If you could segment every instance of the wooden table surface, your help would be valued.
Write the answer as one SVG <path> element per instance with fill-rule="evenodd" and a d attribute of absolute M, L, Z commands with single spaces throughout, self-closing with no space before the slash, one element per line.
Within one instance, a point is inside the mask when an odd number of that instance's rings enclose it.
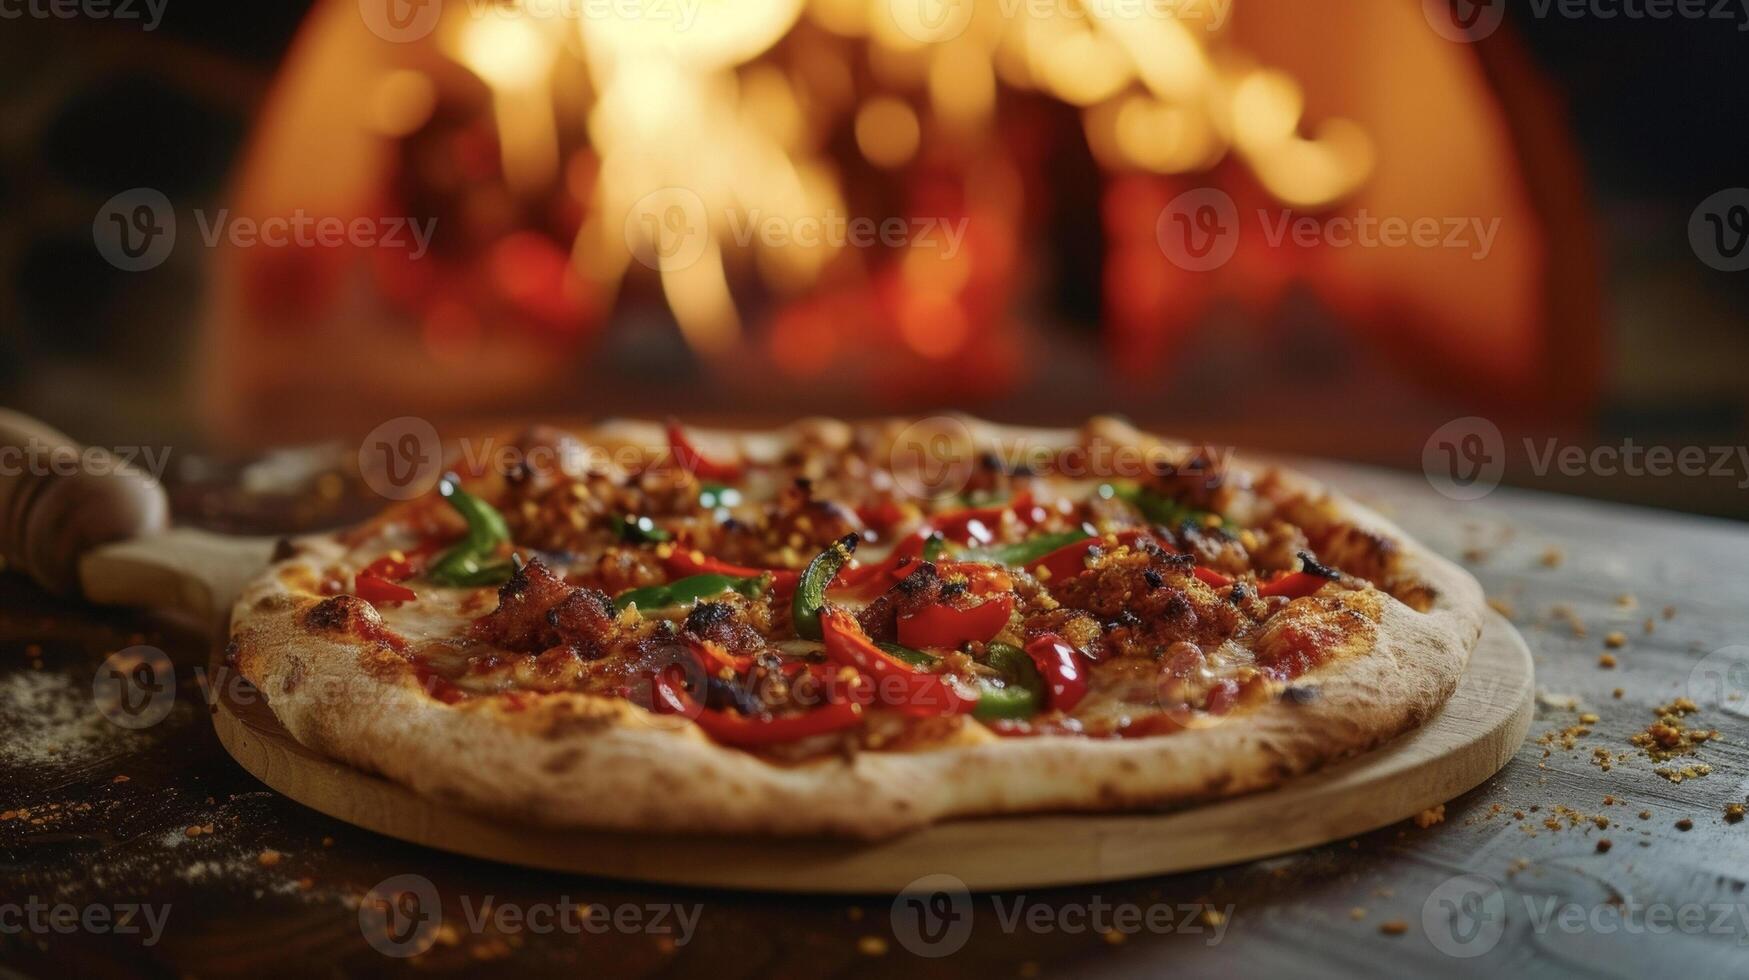
<path fill-rule="evenodd" d="M 1463 976 L 1482 970 L 1520 975 L 1741 976 L 1749 971 L 1749 822 L 1730 823 L 1725 810 L 1749 789 L 1749 526 L 1502 490 L 1473 503 L 1452 504 L 1416 477 L 1334 466 L 1313 467 L 1474 571 L 1535 652 L 1540 702 L 1530 738 L 1505 772 L 1446 806 L 1443 823 L 1397 826 L 1289 856 L 1198 873 L 1082 888 L 965 897 L 948 891 L 915 908 L 880 897 L 790 897 L 671 889 L 539 873 L 444 855 L 353 829 L 269 793 L 225 756 L 209 725 L 198 674 L 209 648 L 199 633 L 126 613 L 52 602 L 18 579 L 0 574 L 0 962 L 30 976 L 453 973 L 739 978 L 831 976 L 1269 976 L 1379 972 Z M 177 668 L 176 706 L 161 723 L 137 731 L 115 725 L 94 707 L 93 685 L 108 654 L 142 642 L 165 650 Z M 1655 762 L 1629 738 L 1655 721 L 1654 707 L 1691 696 L 1701 708 L 1685 722 L 1721 734 L 1683 759 Z M 441 911 L 413 905 L 393 932 L 364 894 L 386 878 L 420 876 Z M 1653 770 L 1703 765 L 1711 771 L 1676 783 Z M 590 917 L 550 915 L 593 905 Z M 408 959 L 384 954 L 428 945 Z"/>

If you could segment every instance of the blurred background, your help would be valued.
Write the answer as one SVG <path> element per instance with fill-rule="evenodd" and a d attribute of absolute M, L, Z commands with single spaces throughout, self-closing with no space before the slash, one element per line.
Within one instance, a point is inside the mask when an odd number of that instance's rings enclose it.
<path fill-rule="evenodd" d="M 1749 303 L 1749 86 L 1742 85 L 1749 11 L 1633 17 L 1602 1 L 1569 16 L 1555 5 L 1435 0 L 341 0 L 248 5 L 209 0 L 17 0 L 0 11 L 0 399 L 91 442 L 234 453 L 352 437 L 403 414 L 454 426 L 513 418 L 676 414 L 693 421 L 758 424 L 808 412 L 855 416 L 954 408 L 1005 421 L 1064 425 L 1099 410 L 1208 440 L 1419 469 L 1436 431 L 1474 415 L 1500 428 L 1508 483 L 1749 519 Z M 1730 468 L 1705 477 L 1552 469 L 1538 461 L 1548 446 L 1698 448 Z"/>

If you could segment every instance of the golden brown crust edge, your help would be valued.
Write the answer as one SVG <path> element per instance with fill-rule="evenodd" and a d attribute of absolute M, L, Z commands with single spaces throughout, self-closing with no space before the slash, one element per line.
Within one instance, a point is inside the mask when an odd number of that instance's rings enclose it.
<path fill-rule="evenodd" d="M 712 742 L 695 726 L 655 717 L 624 701 L 579 694 L 550 695 L 519 711 L 494 700 L 449 706 L 428 696 L 399 656 L 348 636 L 332 636 L 304 629 L 300 613 L 318 600 L 292 594 L 271 571 L 246 588 L 232 615 L 237 664 L 293 736 L 313 750 L 384 775 L 435 799 L 517 821 L 547 826 L 645 831 L 884 837 L 948 818 L 1061 810 L 1114 810 L 1177 805 L 1264 789 L 1343 757 L 1365 751 L 1425 722 L 1451 695 L 1479 638 L 1485 608 L 1480 587 L 1467 573 L 1421 547 L 1383 517 L 1337 495 L 1344 518 L 1399 541 L 1407 571 L 1436 587 L 1433 609 L 1419 614 L 1392 600 L 1384 603 L 1374 652 L 1324 667 L 1295 685 L 1303 696 L 1283 698 L 1222 724 L 1148 738 L 1103 740 L 1066 736 L 970 739 L 968 744 L 910 753 L 867 752 L 784 767 Z M 1076 432 L 1004 429 L 968 419 L 980 441 L 1006 434 L 1053 442 L 1077 437 Z M 770 447 L 837 422 L 811 419 L 777 432 L 741 437 Z M 588 435 L 605 440 L 649 438 L 649 423 L 611 423 Z M 315 564 L 338 553 L 332 542 L 317 538 L 291 563 Z M 1146 438 L 1111 420 L 1094 421 L 1109 438 Z M 1291 472 L 1288 477 L 1313 490 L 1318 485 Z"/>

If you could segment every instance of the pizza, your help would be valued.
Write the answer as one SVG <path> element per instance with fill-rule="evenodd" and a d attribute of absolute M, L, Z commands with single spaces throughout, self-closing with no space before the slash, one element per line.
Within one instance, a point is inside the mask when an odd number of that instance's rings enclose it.
<path fill-rule="evenodd" d="M 301 744 L 442 801 L 516 822 L 562 828 L 879 838 L 955 817 L 1184 806 L 1270 787 L 1386 741 L 1426 721 L 1454 690 L 1480 634 L 1484 603 L 1476 582 L 1374 513 L 1294 472 L 1213 447 L 1158 438 L 1108 417 L 1068 430 L 1020 429 L 958 417 L 854 423 L 815 418 L 761 433 L 620 420 L 570 432 L 538 427 L 458 462 L 434 490 L 342 532 L 288 541 L 234 606 L 227 657 Z"/>

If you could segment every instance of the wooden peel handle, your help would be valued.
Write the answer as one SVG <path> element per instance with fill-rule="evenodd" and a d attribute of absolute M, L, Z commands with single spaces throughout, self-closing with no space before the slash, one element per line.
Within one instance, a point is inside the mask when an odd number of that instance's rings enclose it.
<path fill-rule="evenodd" d="M 104 450 L 84 447 L 55 429 L 16 412 L 0 408 L 0 553 L 9 568 L 23 571 L 52 592 L 70 597 L 79 593 L 79 558 L 102 544 L 163 531 L 170 521 L 167 495 L 155 478 Z"/>

